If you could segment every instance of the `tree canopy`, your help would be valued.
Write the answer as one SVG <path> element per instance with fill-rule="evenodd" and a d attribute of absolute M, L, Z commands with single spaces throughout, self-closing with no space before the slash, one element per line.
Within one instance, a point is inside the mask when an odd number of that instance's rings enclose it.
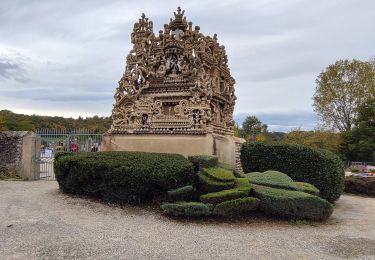
<path fill-rule="evenodd" d="M 266 124 L 262 124 L 262 122 L 255 116 L 247 116 L 245 120 L 242 125 L 241 133 L 241 137 L 242 136 L 247 139 L 250 138 L 251 138 L 255 139 L 258 134 L 267 132 L 267 130 L 268 126 Z"/>
<path fill-rule="evenodd" d="M 368 100 L 375 98 L 375 67 L 369 62 L 364 62 L 356 60 L 349 61 L 347 60 L 339 60 L 334 64 L 327 67 L 318 77 L 316 81 L 316 90 L 313 98 L 314 102 L 314 109 L 320 116 L 325 126 L 334 129 L 341 131 L 347 131 L 351 129 L 357 117 L 359 106 Z"/>

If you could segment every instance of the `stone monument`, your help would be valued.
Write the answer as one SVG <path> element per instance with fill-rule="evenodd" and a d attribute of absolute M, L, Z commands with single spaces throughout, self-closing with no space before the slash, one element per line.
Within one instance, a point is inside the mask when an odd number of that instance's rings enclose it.
<path fill-rule="evenodd" d="M 104 137 L 102 145 L 103 150 L 160 152 L 167 153 L 178 153 L 186 156 L 203 154 L 210 155 L 218 155 L 219 161 L 233 165 L 238 164 L 238 150 L 244 140 L 233 136 L 233 111 L 236 98 L 234 88 L 235 80 L 231 75 L 228 66 L 228 61 L 224 46 L 219 44 L 216 33 L 213 37 L 202 35 L 199 25 L 194 27 L 192 23 L 187 21 L 183 11 L 179 7 L 173 18 L 156 36 L 153 31 L 153 24 L 143 13 L 139 21 L 135 23 L 131 37 L 133 48 L 126 58 L 126 67 L 115 93 L 115 102 L 112 114 L 113 124 Z"/>

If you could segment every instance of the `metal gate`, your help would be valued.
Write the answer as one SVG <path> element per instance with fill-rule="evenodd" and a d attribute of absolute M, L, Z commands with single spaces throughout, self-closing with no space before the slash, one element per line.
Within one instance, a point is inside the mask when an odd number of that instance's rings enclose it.
<path fill-rule="evenodd" d="M 55 176 L 53 168 L 54 157 L 56 153 L 61 152 L 97 152 L 101 150 L 101 146 L 102 135 L 91 129 L 74 129 L 70 130 L 64 129 L 37 129 L 36 132 L 40 138 L 40 152 L 37 156 L 36 160 L 39 165 L 39 175 L 41 180 L 55 180 Z"/>

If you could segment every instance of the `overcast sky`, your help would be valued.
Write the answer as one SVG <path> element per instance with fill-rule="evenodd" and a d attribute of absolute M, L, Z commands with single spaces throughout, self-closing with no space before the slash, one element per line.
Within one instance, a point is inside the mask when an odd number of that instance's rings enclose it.
<path fill-rule="evenodd" d="M 237 103 L 235 109 L 235 117 L 239 122 L 248 114 L 256 115 L 273 130 L 287 131 L 293 128 L 314 129 L 318 123 L 312 108 L 312 98 L 315 87 L 315 79 L 322 70 L 339 59 L 354 59 L 366 60 L 375 55 L 375 0 L 294 0 L 220 1 L 216 0 L 182 1 L 106 1 L 58 0 L 32 1 L 0 0 L 0 108 L 20 113 L 73 117 L 98 115 L 109 116 L 112 110 L 113 95 L 124 70 L 126 56 L 131 48 L 130 35 L 134 24 L 143 12 L 154 22 L 155 33 L 167 23 L 179 4 L 184 9 L 188 20 L 201 27 L 201 31 L 206 35 L 218 34 L 219 43 L 225 44 L 232 75 L 236 80 Z"/>

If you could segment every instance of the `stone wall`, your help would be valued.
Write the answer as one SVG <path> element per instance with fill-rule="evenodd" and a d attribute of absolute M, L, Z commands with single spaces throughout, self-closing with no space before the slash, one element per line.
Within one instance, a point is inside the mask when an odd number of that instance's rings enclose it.
<path fill-rule="evenodd" d="M 39 152 L 40 146 L 40 140 L 35 133 L 28 131 L 6 131 L 4 132 L 0 132 L 0 175 L 7 177 L 18 176 L 25 179 L 34 180 L 39 178 L 39 164 L 36 159 Z"/>

